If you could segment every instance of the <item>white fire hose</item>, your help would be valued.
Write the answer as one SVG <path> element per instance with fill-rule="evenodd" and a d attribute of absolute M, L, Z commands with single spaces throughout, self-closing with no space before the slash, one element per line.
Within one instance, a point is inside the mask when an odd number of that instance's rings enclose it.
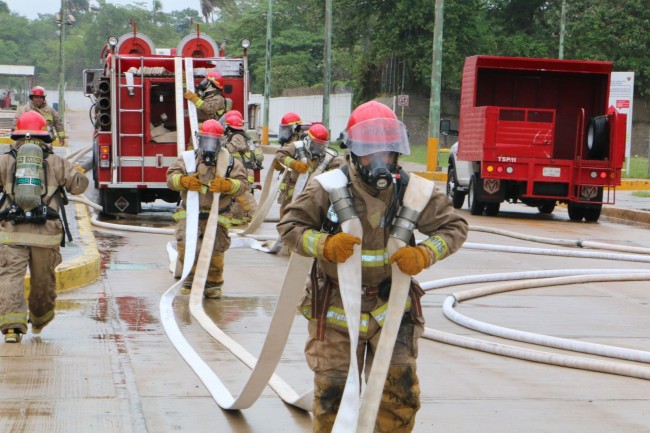
<path fill-rule="evenodd" d="M 300 395 L 273 372 L 282 353 L 295 312 L 295 305 L 304 287 L 304 279 L 295 276 L 304 273 L 308 265 L 301 256 L 294 254 L 289 263 L 283 286 L 264 347 L 258 360 L 221 331 L 204 312 L 201 304 L 202 290 L 191 290 L 195 298 L 190 304 L 191 313 L 211 335 L 251 368 L 255 367 L 250 378 L 239 397 L 235 399 L 210 368 L 186 341 L 175 322 L 172 303 L 184 278 L 171 287 L 161 300 L 161 320 L 171 340 L 176 340 L 175 347 L 197 374 L 221 407 L 229 409 L 240 409 L 252 405 L 267 382 L 284 401 L 306 410 L 311 410 L 311 392 Z M 454 293 L 444 301 L 443 312 L 447 317 L 468 328 L 500 337 L 540 345 L 613 358 L 647 363 L 650 359 L 650 352 L 570 340 L 504 328 L 471 319 L 453 310 L 454 304 L 481 296 L 529 288 L 594 281 L 649 281 L 650 274 L 638 269 L 570 269 L 564 270 L 521 272 L 504 274 L 477 275 L 444 279 L 422 283 L 423 289 L 430 290 L 457 285 L 527 279 L 522 282 L 491 286 Z M 464 337 L 426 328 L 423 336 L 428 339 L 467 348 L 531 361 L 650 380 L 650 368 L 616 362 L 532 350 Z M 561 246 L 618 251 L 626 254 L 607 253 L 579 250 L 509 247 L 466 242 L 461 248 L 525 254 L 538 254 L 582 258 L 639 262 L 646 263 L 650 261 L 649 248 L 631 247 L 579 240 L 573 241 L 525 235 L 487 227 L 471 226 L 471 230 Z M 126 231 L 172 234 L 174 229 L 128 226 L 98 222 L 95 217 L 93 225 Z M 359 416 L 359 427 L 367 430 L 374 422 L 375 411 L 373 415 L 366 408 Z M 369 379 L 365 396 L 367 400 L 371 388 L 382 390 L 386 374 L 382 380 Z M 94 204 L 84 197 L 70 197 L 70 201 L 78 201 L 99 210 L 101 206 Z M 268 203 L 272 203 L 275 197 L 268 182 L 273 176 L 266 174 L 270 191 L 259 211 Z M 247 233 L 242 232 L 234 234 L 250 236 L 260 225 L 266 214 L 259 212 L 262 217 L 255 228 Z M 191 267 L 193 256 L 184 262 Z M 188 255 L 191 242 L 187 242 L 186 249 Z M 371 404 L 364 399 L 363 408 Z M 376 356 L 371 375 L 378 361 Z M 393 302 L 391 293 L 390 308 Z"/>

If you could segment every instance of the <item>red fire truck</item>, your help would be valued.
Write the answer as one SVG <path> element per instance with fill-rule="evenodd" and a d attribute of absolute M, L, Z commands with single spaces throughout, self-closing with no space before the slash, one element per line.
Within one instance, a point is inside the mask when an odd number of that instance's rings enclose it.
<path fill-rule="evenodd" d="M 456 208 L 461 208 L 467 195 L 471 215 L 497 215 L 502 202 L 521 202 L 546 214 L 552 213 L 557 202 L 567 204 L 569 218 L 574 221 L 598 221 L 603 203 L 614 203 L 615 187 L 620 185 L 625 146 L 626 116 L 608 105 L 611 72 L 614 66 L 610 62 L 482 56 L 472 56 L 465 60 L 462 79 L 460 116 L 458 141 L 450 151 L 448 170 L 447 192 Z"/>
<path fill-rule="evenodd" d="M 166 188 L 166 171 L 180 153 L 191 147 L 193 135 L 187 102 L 183 97 L 188 69 L 193 79 L 190 88 L 200 83 L 207 72 L 214 69 L 224 76 L 224 96 L 232 101 L 232 108 L 241 112 L 247 123 L 248 73 L 246 50 L 249 44 L 247 40 L 242 41 L 243 55 L 239 57 L 226 57 L 223 44 L 220 49 L 211 37 L 198 31 L 182 38 L 176 48 L 158 49 L 146 35 L 137 32 L 133 23 L 133 31 L 120 37 L 110 37 L 102 52 L 103 69 L 84 70 L 85 93 L 95 102 L 90 115 L 94 127 L 93 150 L 93 178 L 104 213 L 114 214 L 127 213 L 136 214 L 141 212 L 141 203 L 149 203 L 159 199 L 171 203 L 179 201 L 179 194 Z"/>

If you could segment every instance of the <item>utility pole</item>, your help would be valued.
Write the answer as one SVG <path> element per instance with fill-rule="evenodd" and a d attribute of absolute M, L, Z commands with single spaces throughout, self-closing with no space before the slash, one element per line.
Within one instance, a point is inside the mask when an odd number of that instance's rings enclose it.
<path fill-rule="evenodd" d="M 560 33 L 559 38 L 559 51 L 558 58 L 563 60 L 564 56 L 564 43 L 565 31 L 566 9 L 566 0 L 562 0 L 561 7 Z"/>
<path fill-rule="evenodd" d="M 331 87 L 331 49 L 332 27 L 332 0 L 325 0 L 325 33 L 324 56 L 323 98 L 322 119 L 324 125 L 329 132 L 330 99 Z"/>
<path fill-rule="evenodd" d="M 272 0 L 268 0 L 267 23 L 266 48 L 266 61 L 265 68 L 264 91 L 264 119 L 262 129 L 262 144 L 267 145 L 269 144 L 269 119 L 270 97 L 271 75 L 271 50 L 272 28 Z"/>
<path fill-rule="evenodd" d="M 65 102 L 64 98 L 65 82 L 64 74 L 65 64 L 64 48 L 65 36 L 65 29 L 68 15 L 67 12 L 66 0 L 61 0 L 60 21 L 60 35 L 59 33 L 60 41 L 59 66 L 59 88 L 58 111 L 65 126 Z"/>
<path fill-rule="evenodd" d="M 432 172 L 438 169 L 439 126 L 440 122 L 440 102 L 441 80 L 442 58 L 443 14 L 444 0 L 436 0 L 435 5 L 432 64 L 431 83 L 431 91 L 429 117 L 429 136 L 427 146 L 427 171 Z"/>

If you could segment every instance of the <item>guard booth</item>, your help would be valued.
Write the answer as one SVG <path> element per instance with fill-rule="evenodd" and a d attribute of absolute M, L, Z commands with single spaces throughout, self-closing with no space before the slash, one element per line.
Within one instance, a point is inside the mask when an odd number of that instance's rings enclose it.
<path fill-rule="evenodd" d="M 30 89 L 32 88 L 35 68 L 34 66 L 14 65 L 0 65 L 0 143 L 9 144 L 14 141 L 9 137 L 15 116 L 15 113 L 18 106 L 27 103 L 29 96 Z"/>

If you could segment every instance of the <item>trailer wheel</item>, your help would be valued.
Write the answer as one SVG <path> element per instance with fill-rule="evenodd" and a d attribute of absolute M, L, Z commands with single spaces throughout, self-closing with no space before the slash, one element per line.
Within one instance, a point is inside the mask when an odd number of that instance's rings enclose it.
<path fill-rule="evenodd" d="M 556 204 L 555 202 L 547 202 L 543 204 L 538 206 L 537 207 L 539 212 L 543 214 L 550 214 L 554 211 Z"/>
<path fill-rule="evenodd" d="M 568 214 L 571 221 L 581 222 L 585 215 L 584 210 L 585 212 L 585 208 L 576 203 L 572 202 L 569 202 L 567 206 Z"/>
<path fill-rule="evenodd" d="M 609 141 L 609 125 L 607 116 L 598 116 L 591 119 L 588 127 L 587 140 L 588 155 L 590 159 L 603 159 L 609 156 L 609 149 L 610 145 Z"/>
<path fill-rule="evenodd" d="M 497 216 L 499 212 L 500 208 L 500 203 L 489 203 L 485 204 L 485 214 L 488 216 Z"/>
<path fill-rule="evenodd" d="M 477 200 L 476 187 L 477 189 L 477 176 L 473 174 L 470 180 L 468 199 L 468 207 L 470 211 L 471 215 L 482 215 L 485 209 L 485 203 L 482 203 Z"/>
<path fill-rule="evenodd" d="M 583 212 L 585 221 L 590 222 L 597 222 L 601 214 L 602 208 L 602 204 L 596 204 L 592 205 L 589 205 L 584 208 Z"/>
<path fill-rule="evenodd" d="M 457 189 L 457 183 L 455 170 L 452 164 L 448 168 L 446 188 L 446 192 L 451 201 L 454 208 L 459 210 L 463 206 L 465 198 L 466 193 L 462 192 Z"/>

